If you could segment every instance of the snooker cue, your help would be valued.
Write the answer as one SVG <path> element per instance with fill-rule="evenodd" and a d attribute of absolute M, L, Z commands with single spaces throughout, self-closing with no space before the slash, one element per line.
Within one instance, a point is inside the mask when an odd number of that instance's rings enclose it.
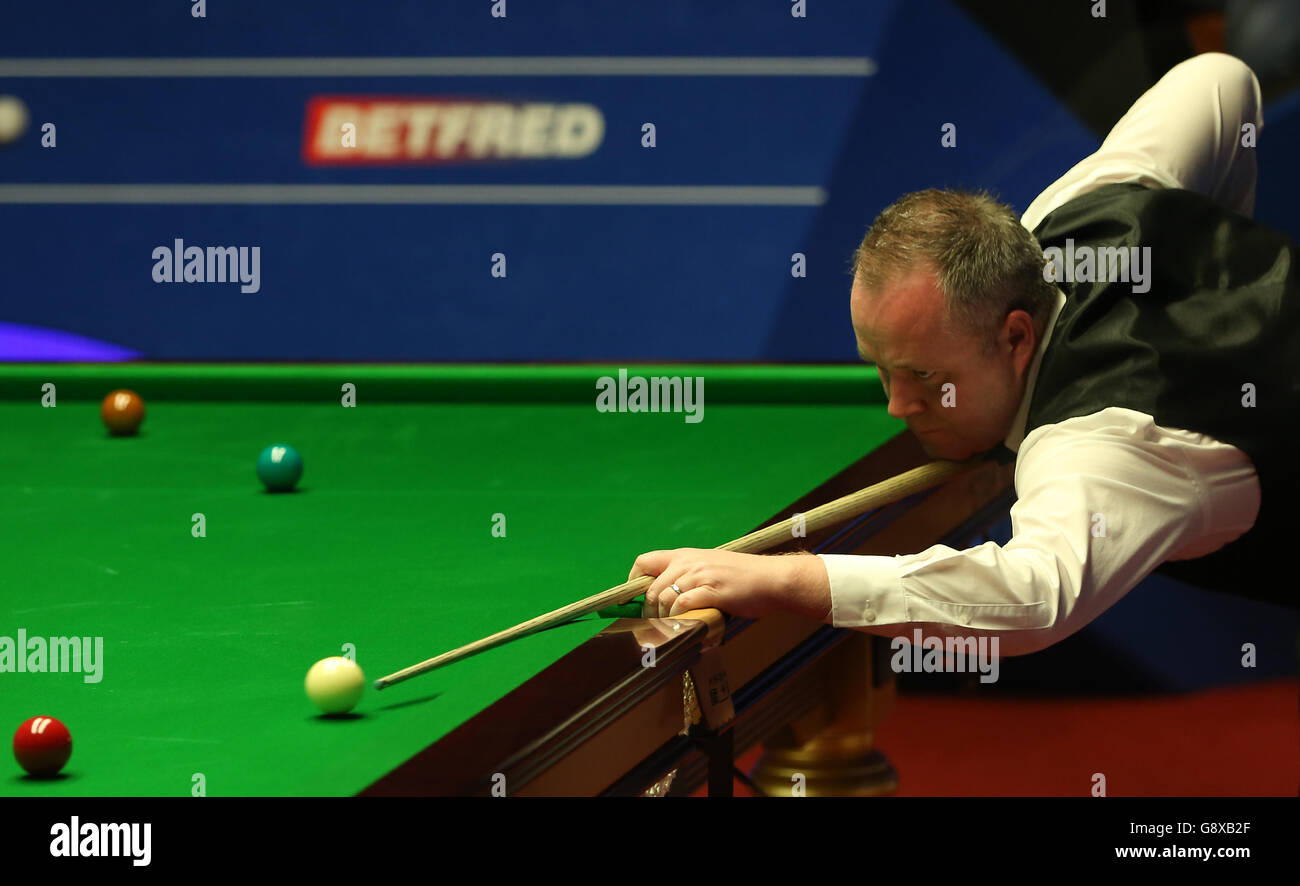
<path fill-rule="evenodd" d="M 790 540 L 797 516 L 802 516 L 806 531 L 817 531 L 882 505 L 889 504 L 938 485 L 950 478 L 982 463 L 984 459 L 978 456 L 960 462 L 943 460 L 931 462 L 746 535 L 720 546 L 716 549 L 744 553 L 758 553 Z M 613 605 L 626 603 L 647 590 L 656 577 L 644 575 L 453 650 L 449 651 L 376 680 L 374 686 L 377 691 L 485 650 Z"/>

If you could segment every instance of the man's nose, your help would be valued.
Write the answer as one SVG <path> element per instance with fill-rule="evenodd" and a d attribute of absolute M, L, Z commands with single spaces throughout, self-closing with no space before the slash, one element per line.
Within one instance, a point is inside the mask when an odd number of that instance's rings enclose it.
<path fill-rule="evenodd" d="M 889 393 L 887 411 L 890 416 L 897 419 L 905 419 L 924 411 L 925 407 L 923 400 L 913 391 L 902 385 L 895 383 Z"/>

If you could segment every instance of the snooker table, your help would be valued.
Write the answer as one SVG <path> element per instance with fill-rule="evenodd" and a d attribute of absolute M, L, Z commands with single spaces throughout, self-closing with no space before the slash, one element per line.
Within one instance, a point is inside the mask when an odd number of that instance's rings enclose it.
<path fill-rule="evenodd" d="M 73 732 L 73 755 L 59 778 L 32 780 L 11 761 L 0 794 L 74 796 L 489 795 L 606 795 L 730 790 L 731 758 L 762 742 L 768 750 L 755 780 L 780 794 L 792 771 L 806 773 L 811 793 L 890 793 L 897 777 L 870 739 L 893 698 L 885 640 L 781 614 L 760 619 L 660 620 L 590 616 L 524 638 L 364 697 L 350 716 L 319 717 L 303 692 L 303 675 L 317 659 L 352 652 L 370 680 L 622 582 L 636 554 L 655 548 L 709 547 L 929 460 L 900 421 L 888 417 L 875 369 L 864 366 L 628 366 L 628 375 L 704 378 L 702 421 L 688 422 L 683 412 L 603 412 L 596 409 L 596 380 L 619 370 L 602 366 L 190 365 L 128 364 L 12 364 L 0 368 L 0 529 L 9 561 L 0 581 L 0 638 L 89 638 L 83 649 L 103 648 L 91 673 L 0 664 L 0 720 L 9 735 L 30 715 L 54 715 Z M 823 552 L 906 553 L 941 541 L 960 545 L 1007 512 L 1012 469 L 989 463 L 926 492 L 788 545 Z M 296 492 L 270 495 L 257 482 L 253 466 L 261 447 L 280 441 L 297 447 L 306 469 Z M 722 725 L 700 722 L 691 671 L 709 648 L 726 677 L 709 691 L 732 700 L 735 718 Z M 99 400 L 117 387 L 141 394 L 147 413 L 138 436 L 110 438 L 99 420 Z M 648 635 L 657 648 L 655 667 L 641 666 Z"/>

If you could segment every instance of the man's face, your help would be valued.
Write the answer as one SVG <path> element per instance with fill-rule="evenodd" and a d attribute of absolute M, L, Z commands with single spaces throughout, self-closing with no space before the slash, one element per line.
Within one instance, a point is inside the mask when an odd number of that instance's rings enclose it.
<path fill-rule="evenodd" d="M 1004 441 L 1023 394 L 1025 378 L 1037 344 L 1031 318 L 1025 311 L 1011 311 L 1000 329 L 996 347 L 987 351 L 984 340 L 946 321 L 944 297 L 928 270 L 904 272 L 875 292 L 869 291 L 855 278 L 851 296 L 851 315 L 861 357 L 877 365 L 891 416 L 905 420 L 931 457 L 959 460 L 986 450 Z"/>

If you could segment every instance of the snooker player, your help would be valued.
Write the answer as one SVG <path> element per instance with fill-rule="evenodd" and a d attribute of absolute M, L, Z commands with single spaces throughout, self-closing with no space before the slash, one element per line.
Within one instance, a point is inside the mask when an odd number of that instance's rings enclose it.
<path fill-rule="evenodd" d="M 1291 546 L 1284 510 L 1297 486 L 1290 419 L 1300 407 L 1300 257 L 1289 239 L 1252 221 L 1256 173 L 1254 138 L 1262 124 L 1259 85 L 1249 67 L 1231 56 L 1210 52 L 1177 65 L 1131 107 L 1100 147 L 1037 197 L 1022 218 L 986 195 L 930 190 L 905 195 L 878 215 L 855 254 L 850 309 L 861 357 L 877 366 L 892 416 L 905 420 L 930 455 L 951 460 L 988 452 L 1016 461 L 1011 540 L 959 550 L 938 544 L 920 553 L 895 556 L 815 555 L 766 556 L 693 549 L 648 552 L 637 559 L 631 573 L 657 576 L 647 593 L 647 609 L 662 615 L 710 606 L 748 618 L 786 609 L 839 626 L 904 637 L 917 625 L 939 635 L 997 636 L 1003 655 L 1036 652 L 1080 630 L 1156 569 L 1210 589 L 1296 606 L 1295 588 L 1260 575 L 1257 568 Z M 1107 256 L 1133 257 L 1131 275 L 1101 273 Z M 1102 255 L 1095 265 L 1061 266 L 1060 256 Z"/>

